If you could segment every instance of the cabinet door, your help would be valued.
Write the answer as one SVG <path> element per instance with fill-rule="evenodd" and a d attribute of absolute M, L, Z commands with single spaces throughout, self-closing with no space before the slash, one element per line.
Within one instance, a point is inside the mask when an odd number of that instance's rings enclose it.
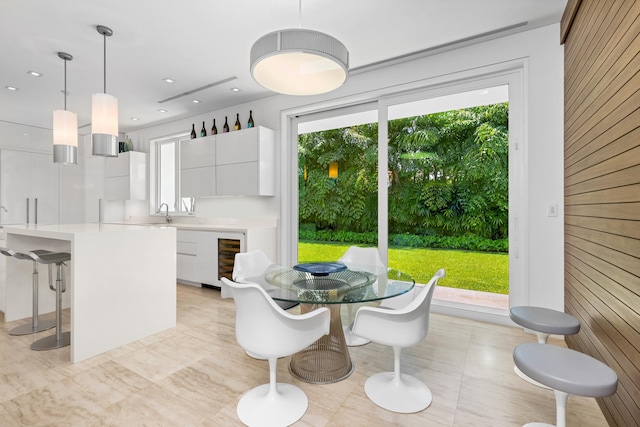
<path fill-rule="evenodd" d="M 212 167 L 205 167 L 186 169 L 181 170 L 181 197 L 192 197 L 215 196 L 216 187 L 215 186 L 216 180 L 215 167 L 211 166 Z"/>
<path fill-rule="evenodd" d="M 200 283 L 218 286 L 217 269 L 217 240 L 214 232 L 208 231 L 200 231 L 198 234 L 198 252 L 197 259 L 198 273 L 198 279 Z"/>
<path fill-rule="evenodd" d="M 36 223 L 36 215 L 38 224 L 58 224 L 58 165 L 54 164 L 52 155 L 48 154 L 36 153 L 3 149 L 0 153 L 0 203 L 7 211 L 0 209 L 0 219 L 2 224 L 23 224 L 27 222 Z M 27 204 L 29 208 L 27 213 Z"/>
<path fill-rule="evenodd" d="M 219 196 L 259 195 L 258 162 L 248 162 L 229 165 L 225 165 L 217 166 L 216 171 L 216 194 Z"/>
<path fill-rule="evenodd" d="M 128 176 L 130 173 L 130 153 L 119 153 L 118 157 L 111 157 L 106 159 L 106 172 L 107 178 L 115 177 Z"/>
<path fill-rule="evenodd" d="M 58 199 L 59 195 L 59 169 L 60 165 L 53 163 L 53 156 L 47 154 L 27 153 L 30 154 L 32 184 L 31 185 L 31 193 L 34 200 L 31 208 L 34 215 L 31 222 L 41 224 L 59 224 L 59 203 Z"/>
<path fill-rule="evenodd" d="M 85 176 L 84 186 L 85 188 L 85 202 L 84 207 L 85 221 L 89 223 L 97 223 L 100 219 L 100 200 L 106 199 L 105 195 L 106 181 L 106 159 L 103 157 L 88 157 L 84 159 L 85 169 L 84 168 Z"/>
<path fill-rule="evenodd" d="M 180 169 L 186 169 L 200 167 L 215 166 L 215 148 L 216 136 L 209 136 L 209 137 L 187 140 L 180 142 Z"/>
<path fill-rule="evenodd" d="M 248 129 L 237 131 L 222 135 L 218 138 L 216 146 L 216 164 L 221 165 L 257 161 L 258 159 L 258 136 L 259 128 Z"/>
<path fill-rule="evenodd" d="M 129 176 L 120 176 L 118 177 L 113 177 L 107 178 L 106 189 L 106 200 L 130 200 L 130 181 Z"/>
<path fill-rule="evenodd" d="M 181 230 L 177 230 L 177 279 L 187 280 L 186 281 L 199 283 L 197 263 L 197 244 L 198 236 L 197 231 Z"/>

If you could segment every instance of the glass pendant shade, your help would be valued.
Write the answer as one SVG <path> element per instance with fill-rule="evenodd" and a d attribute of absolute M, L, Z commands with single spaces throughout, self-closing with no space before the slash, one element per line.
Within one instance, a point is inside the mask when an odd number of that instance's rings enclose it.
<path fill-rule="evenodd" d="M 104 93 L 93 93 L 92 98 L 92 154 L 96 156 L 114 157 L 118 157 L 118 103 L 117 98 L 106 93 L 106 37 L 113 36 L 113 31 L 106 26 L 98 25 L 96 28 L 97 32 L 103 36 L 104 44 Z"/>
<path fill-rule="evenodd" d="M 93 155 L 112 157 L 118 156 L 118 105 L 117 98 L 111 95 L 104 93 L 94 93 L 92 97 L 92 151 Z"/>
<path fill-rule="evenodd" d="M 77 164 L 78 127 L 77 122 L 77 114 L 73 112 L 65 110 L 53 110 L 53 139 L 54 163 Z"/>
<path fill-rule="evenodd" d="M 300 29 L 288 29 L 274 32 L 266 35 L 256 41 L 251 50 L 250 60 L 252 77 L 262 86 L 275 92 L 291 95 L 314 95 L 331 91 L 339 87 L 346 81 L 348 70 L 348 52 L 345 46 L 338 40 L 326 34 L 316 31 Z"/>
<path fill-rule="evenodd" d="M 72 164 L 77 164 L 78 127 L 77 114 L 71 111 L 66 111 L 67 105 L 66 99 L 68 93 L 67 91 L 66 64 L 73 59 L 72 55 L 65 52 L 58 52 L 58 57 L 64 60 L 64 110 L 53 110 L 53 159 L 54 163 Z"/>

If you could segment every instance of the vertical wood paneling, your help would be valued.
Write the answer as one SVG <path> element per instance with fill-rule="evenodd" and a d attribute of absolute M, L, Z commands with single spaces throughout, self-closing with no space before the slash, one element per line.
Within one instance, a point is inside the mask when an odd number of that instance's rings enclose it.
<path fill-rule="evenodd" d="M 597 400 L 609 424 L 617 426 L 640 426 L 640 3 L 633 0 L 569 0 L 561 25 L 561 37 L 565 47 L 565 310 L 580 320 L 582 327 L 578 335 L 566 337 L 569 347 L 593 356 L 612 367 L 618 373 L 619 385 L 615 396 Z"/>

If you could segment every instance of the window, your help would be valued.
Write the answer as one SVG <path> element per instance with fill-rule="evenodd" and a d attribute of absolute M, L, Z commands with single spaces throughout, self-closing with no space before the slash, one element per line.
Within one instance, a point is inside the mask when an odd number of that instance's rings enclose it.
<path fill-rule="evenodd" d="M 180 135 L 173 137 L 154 141 L 155 145 L 156 164 L 155 183 L 155 211 L 157 212 L 162 204 L 167 204 L 169 212 L 193 214 L 195 206 L 195 200 L 192 198 L 182 198 L 180 194 L 180 175 L 179 171 L 180 159 L 180 145 L 181 141 L 189 139 L 189 135 Z"/>

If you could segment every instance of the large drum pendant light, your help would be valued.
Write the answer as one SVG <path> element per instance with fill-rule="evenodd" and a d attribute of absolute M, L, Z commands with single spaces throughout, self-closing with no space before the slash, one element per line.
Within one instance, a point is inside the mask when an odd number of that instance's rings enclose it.
<path fill-rule="evenodd" d="M 279 93 L 291 95 L 314 95 L 331 91 L 341 86 L 346 80 L 348 69 L 348 52 L 345 46 L 338 40 L 324 33 L 302 29 L 288 29 L 270 33 L 257 40 L 252 47 L 250 57 L 252 75 L 257 82 L 266 88 Z"/>
<path fill-rule="evenodd" d="M 64 60 L 64 110 L 53 110 L 53 159 L 55 163 L 72 164 L 77 164 L 77 145 L 78 137 L 77 114 L 71 111 L 67 111 L 67 101 L 66 69 L 67 61 L 71 61 L 73 57 L 69 54 L 64 52 L 58 52 L 58 57 Z"/>
<path fill-rule="evenodd" d="M 97 156 L 118 157 L 118 103 L 117 98 L 106 93 L 106 37 L 113 36 L 113 31 L 109 28 L 98 24 L 97 31 L 104 37 L 104 93 L 94 93 L 92 96 L 92 154 Z"/>
<path fill-rule="evenodd" d="M 315 95 L 331 91 L 341 86 L 346 80 L 349 67 L 349 57 L 347 48 L 340 41 L 329 35 L 321 32 L 299 28 L 276 31 L 268 34 L 257 40 L 251 48 L 250 57 L 251 74 L 258 83 L 266 88 L 279 93 L 291 95 Z M 301 0 L 299 0 L 299 13 L 301 22 Z"/>

